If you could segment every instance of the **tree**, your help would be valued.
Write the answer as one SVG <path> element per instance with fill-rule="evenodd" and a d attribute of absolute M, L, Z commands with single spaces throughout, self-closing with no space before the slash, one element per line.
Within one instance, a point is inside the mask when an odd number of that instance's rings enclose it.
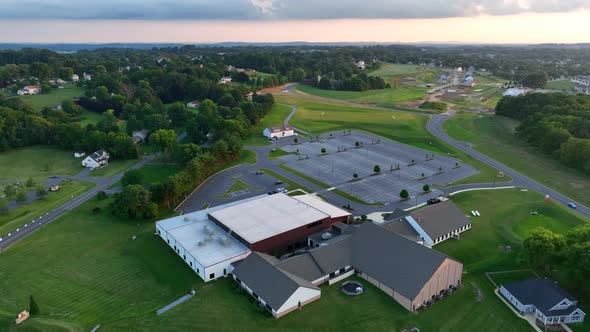
<path fill-rule="evenodd" d="M 299 141 L 298 138 L 294 138 L 294 142 L 296 145 Z"/>
<path fill-rule="evenodd" d="M 21 203 L 26 201 L 28 197 L 27 198 L 27 194 L 24 191 L 20 191 L 16 196 L 16 201 Z"/>
<path fill-rule="evenodd" d="M 40 313 L 40 310 L 38 305 L 36 301 L 33 296 L 34 295 L 30 295 L 29 302 L 29 312 L 32 316 L 36 315 Z"/>
<path fill-rule="evenodd" d="M 325 154 L 327 152 L 326 148 L 322 148 L 321 151 L 322 154 Z"/>
<path fill-rule="evenodd" d="M 155 144 L 159 147 L 161 151 L 167 152 L 170 147 L 176 142 L 177 137 L 175 131 L 171 129 L 159 129 L 153 133 L 150 137 L 150 141 Z"/>
<path fill-rule="evenodd" d="M 8 206 L 8 201 L 5 199 L 0 199 L 0 215 L 4 215 L 8 214 L 9 211 Z"/>
<path fill-rule="evenodd" d="M 16 190 L 15 186 L 11 184 L 7 184 L 4 188 L 4 194 L 9 198 L 13 198 L 16 194 Z"/>
<path fill-rule="evenodd" d="M 532 88 L 544 88 L 549 78 L 547 74 L 548 73 L 542 72 L 538 73 L 533 73 L 528 75 L 523 79 L 522 84 L 525 86 Z"/>
<path fill-rule="evenodd" d="M 117 194 L 112 206 L 115 213 L 121 216 L 137 220 L 150 220 L 158 216 L 158 208 L 156 204 L 151 201 L 151 196 L 150 192 L 140 185 L 127 185 L 121 193 Z"/>
<path fill-rule="evenodd" d="M 46 197 L 47 193 L 46 189 L 42 186 L 38 186 L 36 190 L 36 194 L 38 198 L 43 199 Z"/>
<path fill-rule="evenodd" d="M 373 169 L 374 173 L 380 173 L 381 171 L 381 169 L 379 165 L 375 165 Z"/>
<path fill-rule="evenodd" d="M 546 269 L 551 265 L 553 261 L 565 247 L 565 238 L 561 235 L 553 232 L 543 227 L 536 227 L 530 234 L 523 244 L 525 255 L 529 264 L 534 267 L 542 267 Z"/>
<path fill-rule="evenodd" d="M 143 182 L 143 178 L 141 173 L 138 169 L 134 169 L 134 170 L 127 171 L 121 179 L 121 182 L 123 186 L 140 184 Z"/>
<path fill-rule="evenodd" d="M 250 78 L 247 73 L 243 72 L 238 73 L 235 78 L 235 81 L 239 83 L 245 83 L 249 82 Z"/>
<path fill-rule="evenodd" d="M 409 193 L 407 189 L 403 189 L 402 191 L 401 189 L 400 195 L 399 193 L 400 197 L 400 198 L 405 199 L 409 198 Z"/>
<path fill-rule="evenodd" d="M 423 186 L 423 191 L 425 192 L 429 192 L 431 188 L 430 189 L 430 185 L 426 184 Z"/>
<path fill-rule="evenodd" d="M 102 191 L 99 191 L 96 196 L 99 201 L 105 200 L 107 197 L 107 196 L 106 192 Z"/>
<path fill-rule="evenodd" d="M 360 176 L 356 173 L 354 173 L 353 176 L 354 179 L 356 179 Z"/>
<path fill-rule="evenodd" d="M 34 186 L 35 184 L 34 178 L 30 177 L 26 180 L 26 187 L 30 188 Z"/>

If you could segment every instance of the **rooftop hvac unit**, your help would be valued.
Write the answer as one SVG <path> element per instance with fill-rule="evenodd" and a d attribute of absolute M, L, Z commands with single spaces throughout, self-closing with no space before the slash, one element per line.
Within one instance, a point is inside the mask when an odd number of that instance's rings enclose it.
<path fill-rule="evenodd" d="M 324 240 L 328 240 L 332 238 L 332 234 L 328 232 L 324 233 L 321 236 L 322 239 Z"/>
<path fill-rule="evenodd" d="M 207 225 L 206 224 L 203 228 L 204 232 L 210 236 L 214 234 L 215 231 L 214 230 L 211 226 Z"/>
<path fill-rule="evenodd" d="M 226 237 L 220 237 L 220 241 L 223 246 L 229 246 L 231 242 L 230 238 L 225 236 Z"/>

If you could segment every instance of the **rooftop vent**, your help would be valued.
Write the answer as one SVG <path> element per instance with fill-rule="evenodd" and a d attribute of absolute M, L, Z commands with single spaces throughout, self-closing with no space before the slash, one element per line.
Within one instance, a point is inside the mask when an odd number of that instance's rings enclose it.
<path fill-rule="evenodd" d="M 332 234 L 329 232 L 325 232 L 327 233 L 323 233 L 321 236 L 322 239 L 324 240 L 328 240 L 332 238 Z"/>

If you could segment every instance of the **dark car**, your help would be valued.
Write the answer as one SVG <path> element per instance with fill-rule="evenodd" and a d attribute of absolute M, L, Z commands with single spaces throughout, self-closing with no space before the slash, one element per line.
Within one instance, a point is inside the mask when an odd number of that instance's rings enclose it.
<path fill-rule="evenodd" d="M 257 170 L 255 174 L 257 175 L 261 175 L 265 173 L 264 172 L 259 170 L 258 171 Z"/>
<path fill-rule="evenodd" d="M 432 198 L 428 200 L 427 203 L 427 204 L 431 205 L 436 204 L 441 202 L 441 200 L 437 198 Z"/>
<path fill-rule="evenodd" d="M 283 181 L 275 181 L 275 185 L 280 185 L 284 183 Z"/>

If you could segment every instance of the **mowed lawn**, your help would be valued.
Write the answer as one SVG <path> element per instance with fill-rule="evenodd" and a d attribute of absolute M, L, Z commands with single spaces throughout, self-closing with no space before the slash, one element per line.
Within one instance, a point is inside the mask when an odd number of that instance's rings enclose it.
<path fill-rule="evenodd" d="M 574 91 L 575 87 L 576 87 L 575 83 L 574 83 L 569 80 L 555 80 L 557 81 L 552 81 L 548 82 L 545 88 L 548 89 L 556 90 L 569 91 Z"/>
<path fill-rule="evenodd" d="M 569 168 L 558 161 L 537 151 L 515 136 L 515 129 L 519 122 L 508 118 L 499 116 L 483 116 L 468 114 L 460 114 L 447 120 L 444 127 L 445 131 L 452 137 L 458 140 L 474 143 L 475 149 L 557 191 L 570 197 L 586 205 L 590 205 L 590 177 L 586 176 L 580 172 Z"/>
<path fill-rule="evenodd" d="M 81 159 L 73 157 L 73 152 L 59 149 L 47 146 L 31 146 L 33 147 L 20 148 L 7 151 L 0 153 L 0 180 L 25 180 L 29 177 L 33 177 L 36 180 L 43 180 L 50 176 L 59 175 L 67 176 L 76 174 L 82 170 Z"/>
<path fill-rule="evenodd" d="M 115 160 L 111 161 L 106 165 L 100 168 L 98 168 L 90 172 L 89 175 L 95 177 L 108 177 L 113 176 L 119 173 L 124 171 L 130 167 L 139 160 L 133 159 L 131 160 Z"/>
<path fill-rule="evenodd" d="M 360 92 L 356 91 L 347 91 L 325 90 L 306 85 L 298 85 L 297 89 L 302 92 L 308 94 L 321 97 L 334 99 L 345 100 L 361 103 L 368 103 L 380 105 L 387 105 L 404 101 L 411 101 L 425 97 L 428 89 L 416 87 L 401 87 L 384 89 L 370 90 Z"/>
<path fill-rule="evenodd" d="M 80 97 L 84 95 L 84 88 L 73 85 L 68 85 L 62 89 L 53 89 L 47 93 L 41 93 L 36 95 L 24 96 L 19 96 L 22 100 L 29 104 L 36 110 L 40 110 L 45 107 L 51 107 L 57 104 L 61 104 L 64 100 L 71 100 Z"/>
<path fill-rule="evenodd" d="M 278 320 L 256 306 L 252 298 L 226 278 L 205 285 L 163 241 L 153 235 L 153 223 L 138 223 L 113 216 L 107 207 L 110 201 L 91 201 L 1 254 L 0 268 L 0 330 L 8 329 L 13 313 L 27 306 L 29 293 L 34 295 L 41 309 L 42 315 L 25 323 L 22 330 L 87 331 L 100 322 L 102 331 L 181 331 L 196 330 L 219 331 L 234 330 L 247 331 L 288 330 L 399 331 L 405 327 L 416 326 L 425 331 L 529 331 L 528 324 L 516 317 L 493 293 L 493 286 L 485 277 L 484 272 L 523 268 L 518 258 L 524 236 L 537 224 L 564 231 L 585 222 L 570 211 L 556 204 L 545 203 L 541 195 L 514 189 L 463 193 L 454 197 L 454 201 L 464 210 L 478 209 L 483 216 L 473 220 L 473 228 L 462 234 L 461 240 L 451 240 L 434 247 L 465 264 L 464 287 L 435 305 L 416 314 L 409 313 L 389 297 L 366 282 L 367 291 L 359 297 L 351 298 L 340 293 L 337 285 L 323 287 L 321 299 Z M 154 311 L 189 291 L 193 286 L 197 291 L 197 296 L 161 316 L 156 316 Z M 498 245 L 511 245 L 514 252 L 504 253 Z M 556 227 L 537 217 L 546 217 L 561 226 Z M 104 208 L 100 214 L 91 213 L 95 205 Z M 538 210 L 539 216 L 530 216 L 530 210 Z M 477 300 L 478 288 L 483 294 L 481 301 Z M 526 224 L 524 234 L 520 224 Z"/>
<path fill-rule="evenodd" d="M 283 105 L 274 104 L 272 109 L 270 113 L 266 115 L 263 119 L 250 130 L 244 141 L 244 146 L 261 146 L 270 145 L 271 143 L 267 138 L 263 136 L 263 129 L 274 126 L 281 126 L 291 111 L 290 107 Z"/>
<path fill-rule="evenodd" d="M 7 215 L 0 215 L 0 235 L 4 235 L 17 229 L 37 218 L 66 203 L 71 199 L 94 187 L 94 183 L 78 181 L 67 181 L 61 183 L 59 191 L 55 192 L 48 192 L 44 200 L 38 200 L 29 204 L 19 206 L 18 208 L 11 210 Z M 31 188 L 27 188 L 23 190 L 28 190 Z"/>

